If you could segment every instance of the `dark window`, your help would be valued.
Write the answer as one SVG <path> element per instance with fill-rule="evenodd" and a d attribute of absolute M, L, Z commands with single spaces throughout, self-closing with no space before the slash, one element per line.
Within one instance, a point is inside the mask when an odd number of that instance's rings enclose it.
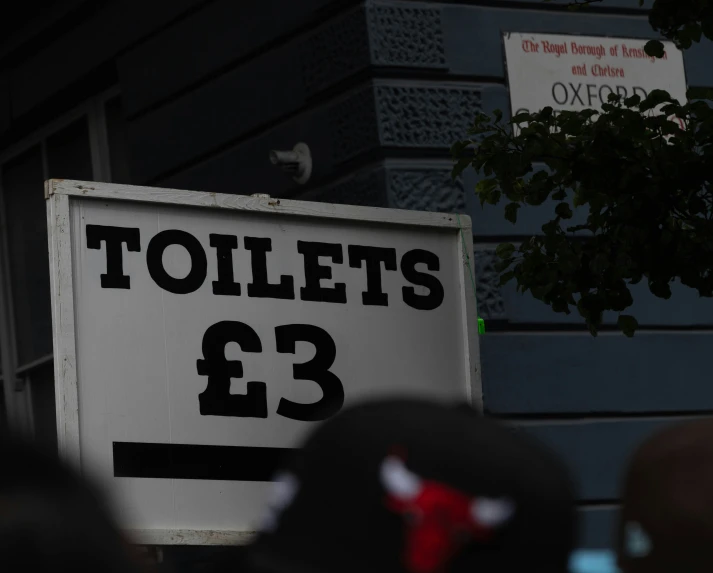
<path fill-rule="evenodd" d="M 3 182 L 10 232 L 9 241 L 13 299 L 15 314 L 19 366 L 28 363 L 52 352 L 51 326 L 51 309 L 46 211 L 43 189 L 44 174 L 39 146 L 3 168 Z M 92 180 L 93 175 L 88 123 L 85 116 L 47 138 L 45 145 L 48 178 Z M 41 442 L 56 448 L 55 398 L 52 361 L 32 369 L 27 375 L 31 391 L 35 436 Z"/>
<path fill-rule="evenodd" d="M 52 352 L 50 294 L 47 229 L 44 193 L 41 149 L 38 145 L 2 166 L 2 181 L 8 238 L 10 280 L 14 310 L 18 358 L 19 364 L 27 363 Z"/>
<path fill-rule="evenodd" d="M 117 96 L 106 102 L 105 111 L 107 133 L 108 135 L 109 150 L 111 173 L 112 183 L 131 184 L 128 151 L 128 136 L 127 125 L 125 120 L 121 98 Z"/>
<path fill-rule="evenodd" d="M 53 362 L 51 361 L 34 368 L 28 375 L 31 390 L 34 427 L 36 440 L 52 448 L 57 448 L 57 436 L 55 410 L 55 392 L 54 383 Z"/>
<path fill-rule="evenodd" d="M 51 136 L 46 141 L 47 164 L 48 170 L 48 179 L 56 178 L 89 181 L 93 180 L 92 160 L 90 148 L 89 129 L 87 119 L 83 117 Z"/>
<path fill-rule="evenodd" d="M 18 378 L 25 379 L 29 382 L 32 412 L 37 439 L 49 445 L 57 445 L 55 418 L 55 395 L 52 360 L 42 361 L 27 368 L 23 367 L 52 354 L 51 302 L 46 209 L 43 184 L 45 179 L 69 179 L 91 181 L 94 175 L 89 119 L 86 115 L 50 135 L 34 146 L 0 166 L 1 199 L 4 204 L 7 233 L 7 265 L 15 327 L 15 344 L 17 351 Z M 127 131 L 120 97 L 104 102 L 109 152 L 109 159 L 113 182 L 130 183 L 127 150 Z M 0 431 L 5 423 L 5 401 L 0 384 Z"/>
<path fill-rule="evenodd" d="M 26 364 L 52 352 L 51 327 L 51 313 L 46 211 L 43 182 L 44 178 L 41 149 L 38 145 L 2 166 L 2 181 L 5 203 L 8 233 L 10 273 L 17 339 L 18 365 Z M 88 127 L 86 118 L 81 118 L 46 139 L 47 164 L 49 177 L 85 180 L 92 180 L 92 169 Z"/>

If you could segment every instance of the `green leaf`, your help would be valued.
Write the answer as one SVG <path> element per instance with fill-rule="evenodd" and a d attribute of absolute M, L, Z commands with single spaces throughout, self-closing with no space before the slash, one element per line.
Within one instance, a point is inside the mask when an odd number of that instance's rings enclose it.
<path fill-rule="evenodd" d="M 705 87 L 695 87 L 687 89 L 686 95 L 689 100 L 700 99 L 704 99 L 713 100 L 713 88 Z"/>
<path fill-rule="evenodd" d="M 457 179 L 463 172 L 464 170 L 472 164 L 472 158 L 464 158 L 457 161 L 452 168 L 451 175 L 453 179 Z"/>
<path fill-rule="evenodd" d="M 656 89 L 650 92 L 646 98 L 640 105 L 639 107 L 641 111 L 647 111 L 665 103 L 672 103 L 673 101 L 669 93 L 664 90 Z"/>
<path fill-rule="evenodd" d="M 652 57 L 658 58 L 662 58 L 664 56 L 665 50 L 663 43 L 657 40 L 652 40 L 647 42 L 645 46 L 645 50 L 646 54 Z"/>
<path fill-rule="evenodd" d="M 542 225 L 541 229 L 545 235 L 556 235 L 560 227 L 560 221 L 557 219 L 548 222 Z"/>
<path fill-rule="evenodd" d="M 659 281 L 650 281 L 649 288 L 652 294 L 660 298 L 669 299 L 672 295 L 670 286 L 667 282 Z"/>
<path fill-rule="evenodd" d="M 498 273 L 502 273 L 506 271 L 510 268 L 514 261 L 514 257 L 508 257 L 510 258 L 501 259 L 494 261 L 494 267 Z"/>
<path fill-rule="evenodd" d="M 490 178 L 486 179 L 482 179 L 476 183 L 476 194 L 481 195 L 486 195 L 488 194 L 498 187 L 498 181 L 495 179 Z"/>
<path fill-rule="evenodd" d="M 695 23 L 691 22 L 686 25 L 685 28 L 687 36 L 695 43 L 699 43 L 701 39 L 702 33 L 701 25 L 699 23 Z"/>
<path fill-rule="evenodd" d="M 504 286 L 504 285 L 515 277 L 515 271 L 509 271 L 502 274 L 499 279 L 499 286 Z"/>
<path fill-rule="evenodd" d="M 505 219 L 511 223 L 515 224 L 517 220 L 517 215 L 518 211 L 521 206 L 519 203 L 511 202 L 505 206 Z"/>
<path fill-rule="evenodd" d="M 523 112 L 518 114 L 511 118 L 511 124 L 516 124 L 527 123 L 531 122 L 534 118 L 533 114 Z"/>
<path fill-rule="evenodd" d="M 628 337 L 633 337 L 635 332 L 638 327 L 638 322 L 634 316 L 628 315 L 620 315 L 617 320 L 617 324 L 621 331 Z"/>
<path fill-rule="evenodd" d="M 573 205 L 576 209 L 578 207 L 586 204 L 586 199 L 585 199 L 583 191 L 581 189 L 577 189 L 574 194 L 573 199 Z"/>
<path fill-rule="evenodd" d="M 701 27 L 703 35 L 710 40 L 713 40 L 713 17 L 709 16 L 709 17 L 701 22 Z"/>
<path fill-rule="evenodd" d="M 634 95 L 629 97 L 624 100 L 624 105 L 629 108 L 638 106 L 641 102 L 641 97 L 638 95 Z"/>
<path fill-rule="evenodd" d="M 554 312 L 558 313 L 571 314 L 569 307 L 566 300 L 559 299 L 552 301 L 551 306 Z"/>
<path fill-rule="evenodd" d="M 604 253 L 600 253 L 593 257 L 589 265 L 590 270 L 596 275 L 600 275 L 608 269 L 610 265 L 609 257 Z"/>
<path fill-rule="evenodd" d="M 511 257 L 515 250 L 515 246 L 510 243 L 502 243 L 497 246 L 495 250 L 497 256 L 502 259 L 507 259 Z"/>
<path fill-rule="evenodd" d="M 557 205 L 555 209 L 556 214 L 563 219 L 568 219 L 572 218 L 573 214 L 572 210 L 569 204 L 565 202 L 562 202 Z"/>
<path fill-rule="evenodd" d="M 458 141 L 452 144 L 450 151 L 452 156 L 457 159 L 460 158 L 463 152 L 472 142 L 469 140 L 464 140 Z"/>
<path fill-rule="evenodd" d="M 688 30 L 684 28 L 677 31 L 674 36 L 673 39 L 676 44 L 681 50 L 685 50 L 691 47 L 693 40 Z"/>

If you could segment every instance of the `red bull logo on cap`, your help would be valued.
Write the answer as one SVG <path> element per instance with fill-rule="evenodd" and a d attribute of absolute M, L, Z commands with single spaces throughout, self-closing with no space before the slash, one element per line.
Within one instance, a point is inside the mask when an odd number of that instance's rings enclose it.
<path fill-rule="evenodd" d="M 469 496 L 444 484 L 421 478 L 407 468 L 400 457 L 390 455 L 382 463 L 380 470 L 381 482 L 387 493 L 386 503 L 389 509 L 405 517 L 408 529 L 407 533 L 404 559 L 406 568 L 413 573 L 443 573 L 448 563 L 468 541 L 488 542 L 497 529 L 509 521 L 516 508 L 511 500 Z"/>

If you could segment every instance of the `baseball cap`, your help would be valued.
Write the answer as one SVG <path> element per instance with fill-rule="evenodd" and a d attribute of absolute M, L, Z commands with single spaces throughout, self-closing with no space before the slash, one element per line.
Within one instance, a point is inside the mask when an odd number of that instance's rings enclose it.
<path fill-rule="evenodd" d="M 641 445 L 631 458 L 625 479 L 617 542 L 618 564 L 624 573 L 652 573 L 678 571 L 693 573 L 713 570 L 713 455 L 713 419 L 701 419 L 670 426 L 653 435 Z"/>
<path fill-rule="evenodd" d="M 459 406 L 414 399 L 383 399 L 348 407 L 321 425 L 308 438 L 275 479 L 271 510 L 248 556 L 253 569 L 281 573 L 462 573 L 478 571 L 566 572 L 575 537 L 574 495 L 569 475 L 557 457 L 525 434 Z"/>

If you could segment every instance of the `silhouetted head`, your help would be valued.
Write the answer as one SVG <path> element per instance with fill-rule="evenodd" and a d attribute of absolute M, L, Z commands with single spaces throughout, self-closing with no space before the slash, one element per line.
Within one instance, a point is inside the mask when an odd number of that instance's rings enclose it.
<path fill-rule="evenodd" d="M 632 455 L 625 481 L 617 548 L 619 565 L 625 573 L 659 573 L 678 571 L 689 573 L 708 572 L 713 570 L 713 420 L 707 419 L 672 426 L 652 436 Z"/>
<path fill-rule="evenodd" d="M 412 399 L 381 399 L 346 408 L 316 429 L 275 479 L 272 509 L 257 540 L 249 551 L 248 565 L 270 573 L 450 573 L 517 571 L 536 573 L 565 573 L 575 537 L 574 495 L 568 472 L 556 456 L 524 433 L 479 415 L 471 408 Z"/>
<path fill-rule="evenodd" d="M 36 573 L 127 573 L 136 570 L 129 546 L 122 537 L 102 499 L 82 478 L 63 464 L 55 454 L 7 437 L 0 437 L 0 560 L 3 573 L 29 572 Z"/>

